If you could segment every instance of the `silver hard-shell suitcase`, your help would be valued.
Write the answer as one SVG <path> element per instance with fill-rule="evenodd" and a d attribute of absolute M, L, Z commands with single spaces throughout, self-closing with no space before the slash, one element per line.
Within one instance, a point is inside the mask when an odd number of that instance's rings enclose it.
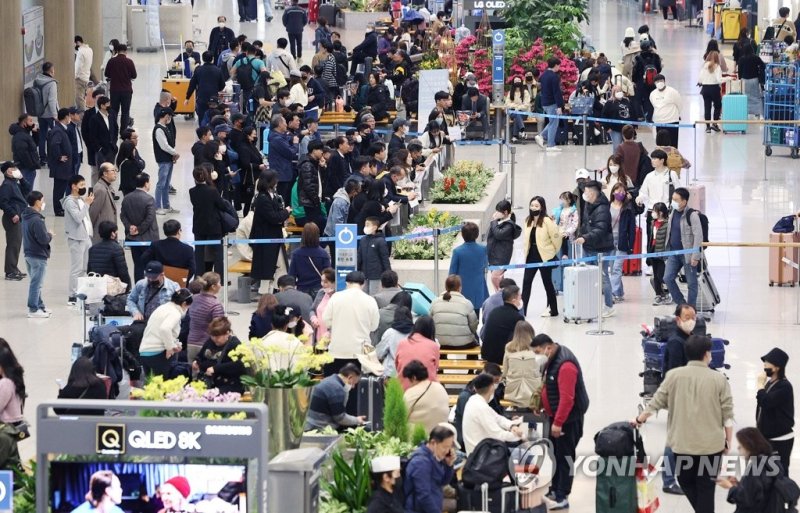
<path fill-rule="evenodd" d="M 598 290 L 599 275 L 600 271 L 598 265 L 587 265 L 583 263 L 575 266 L 571 266 L 563 268 L 563 281 L 564 288 L 562 309 L 564 321 L 577 323 L 594 321 L 599 317 Z M 582 253 L 582 247 L 576 244 L 573 253 L 578 258 Z"/>

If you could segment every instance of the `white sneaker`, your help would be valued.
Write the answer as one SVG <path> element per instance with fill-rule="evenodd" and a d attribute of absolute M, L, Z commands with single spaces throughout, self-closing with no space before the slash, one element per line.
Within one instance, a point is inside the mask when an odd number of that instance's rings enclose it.
<path fill-rule="evenodd" d="M 159 208 L 161 209 L 156 209 L 156 214 L 159 215 L 165 215 L 169 213 L 168 209 L 167 209 Z"/>
<path fill-rule="evenodd" d="M 181 211 L 173 208 L 168 208 L 170 209 L 166 209 L 168 214 L 179 214 L 180 212 Z"/>
<path fill-rule="evenodd" d="M 27 317 L 30 318 L 38 318 L 42 319 L 50 317 L 50 313 L 48 313 L 42 310 L 38 310 L 35 312 L 28 312 Z"/>
<path fill-rule="evenodd" d="M 648 267 L 650 266 L 646 267 L 644 272 L 646 276 L 652 276 L 653 274 L 653 272 L 652 267 Z"/>
<path fill-rule="evenodd" d="M 562 149 L 556 146 L 552 146 L 554 147 L 548 147 L 546 148 L 546 152 L 551 153 L 558 153 L 563 151 Z"/>
<path fill-rule="evenodd" d="M 536 143 L 542 148 L 544 149 L 545 147 L 544 141 L 542 136 L 537 134 L 534 138 Z"/>
<path fill-rule="evenodd" d="M 546 310 L 541 313 L 540 317 L 547 318 L 552 317 L 552 316 L 549 310 Z"/>
<path fill-rule="evenodd" d="M 616 312 L 614 308 L 605 307 L 602 312 L 602 317 L 604 318 L 608 318 L 614 316 Z"/>

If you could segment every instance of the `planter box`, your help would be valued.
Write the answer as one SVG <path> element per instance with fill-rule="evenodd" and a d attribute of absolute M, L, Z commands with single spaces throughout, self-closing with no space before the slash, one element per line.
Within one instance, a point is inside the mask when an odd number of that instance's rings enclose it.
<path fill-rule="evenodd" d="M 390 17 L 387 12 L 362 12 L 352 11 L 348 9 L 343 9 L 340 13 L 338 23 L 338 27 L 344 29 L 359 29 L 363 31 L 368 24 L 375 24 L 382 19 Z"/>
<path fill-rule="evenodd" d="M 480 241 L 485 242 L 486 238 L 485 232 L 488 228 L 495 210 L 495 205 L 506 196 L 508 173 L 504 172 L 498 172 L 486 188 L 485 195 L 478 203 L 472 204 L 427 203 L 421 208 L 421 213 L 434 208 L 439 211 L 446 211 L 463 219 L 472 221 L 479 225 L 480 233 Z"/>

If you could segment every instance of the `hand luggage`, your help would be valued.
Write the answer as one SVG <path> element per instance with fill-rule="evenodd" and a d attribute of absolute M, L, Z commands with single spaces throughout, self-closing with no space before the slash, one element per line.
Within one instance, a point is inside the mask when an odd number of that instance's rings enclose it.
<path fill-rule="evenodd" d="M 643 390 L 639 397 L 645 397 L 652 398 L 663 380 L 663 376 L 660 370 L 646 369 L 639 375 L 643 380 Z"/>
<path fill-rule="evenodd" d="M 745 121 L 748 119 L 747 102 L 747 96 L 743 94 L 726 94 L 722 99 L 721 128 L 724 133 L 735 132 L 739 132 L 743 134 L 747 132 L 747 124 L 743 123 L 733 123 L 730 121 Z"/>
<path fill-rule="evenodd" d="M 664 357 L 667 344 L 652 338 L 646 338 L 642 340 L 642 346 L 644 354 L 644 359 L 645 369 L 649 369 L 661 371 L 663 370 Z"/>
<path fill-rule="evenodd" d="M 598 293 L 598 283 L 600 276 L 600 271 L 598 265 L 578 265 L 563 268 L 564 281 L 564 293 L 563 310 L 564 322 L 574 322 L 578 324 L 591 321 L 598 318 L 599 314 Z"/>
<path fill-rule="evenodd" d="M 328 23 L 328 27 L 336 27 L 336 16 L 337 6 L 332 3 L 328 4 L 320 4 L 318 18 L 325 18 Z"/>
<path fill-rule="evenodd" d="M 687 207 L 704 213 L 706 209 L 706 189 L 704 184 L 695 183 L 687 187 L 689 191 L 690 195 L 688 202 Z"/>
<path fill-rule="evenodd" d="M 708 366 L 714 369 L 729 369 L 731 366 L 725 363 L 726 347 L 730 342 L 724 339 L 711 337 L 712 345 L 712 359 Z"/>
<path fill-rule="evenodd" d="M 623 261 L 623 275 L 628 276 L 639 276 L 642 272 L 642 259 L 630 259 Z M 637 255 L 642 254 L 642 232 L 641 228 L 637 226 L 635 229 L 634 245 L 632 254 Z"/>
<path fill-rule="evenodd" d="M 384 378 L 371 375 L 362 375 L 358 384 L 357 397 L 357 416 L 364 416 L 369 424 L 368 429 L 374 432 L 383 430 L 383 417 L 385 393 L 385 389 Z"/>
<path fill-rule="evenodd" d="M 785 248 L 771 247 L 769 250 L 769 286 L 780 285 L 778 286 L 788 285 L 794 287 L 800 277 L 800 272 L 794 267 L 783 260 L 785 258 L 796 264 L 800 263 L 800 249 L 796 248 Z M 795 232 L 791 233 L 770 233 L 770 243 L 796 243 L 800 242 L 800 233 Z"/>
<path fill-rule="evenodd" d="M 615 422 L 603 428 L 595 434 L 594 438 L 595 446 L 595 453 L 602 457 L 620 457 L 635 456 L 635 449 L 634 428 L 627 422 Z"/>
<path fill-rule="evenodd" d="M 703 271 L 698 274 L 698 294 L 696 302 L 697 312 L 714 312 L 715 308 L 721 301 L 719 293 L 708 270 L 703 268 Z"/>
<path fill-rule="evenodd" d="M 407 282 L 402 286 L 403 290 L 412 295 L 412 310 L 415 315 L 420 316 L 429 314 L 432 301 L 434 300 L 436 296 L 427 285 L 419 283 Z"/>
<path fill-rule="evenodd" d="M 518 492 L 516 486 L 508 486 L 494 490 L 490 490 L 486 484 L 477 489 L 469 488 L 462 484 L 459 484 L 458 489 L 457 510 L 461 513 L 510 513 L 518 511 Z"/>
<path fill-rule="evenodd" d="M 637 511 L 637 485 L 635 475 L 635 456 L 626 456 L 624 457 L 601 457 L 598 466 L 598 473 L 596 479 L 596 488 L 595 513 L 633 513 Z"/>

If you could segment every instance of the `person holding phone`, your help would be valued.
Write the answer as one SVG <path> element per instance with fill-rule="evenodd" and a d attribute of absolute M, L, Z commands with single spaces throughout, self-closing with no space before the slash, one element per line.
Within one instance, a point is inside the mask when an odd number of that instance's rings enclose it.
<path fill-rule="evenodd" d="M 451 482 L 453 475 L 453 465 L 456 459 L 456 430 L 447 424 L 440 424 L 431 430 L 427 443 L 421 444 L 410 457 L 406 470 L 406 475 L 403 485 L 406 511 L 417 513 L 441 513 L 443 509 L 443 487 Z"/>
<path fill-rule="evenodd" d="M 77 284 L 78 278 L 86 273 L 88 262 L 88 257 L 93 231 L 93 227 L 90 215 L 90 207 L 94 200 L 94 194 L 88 191 L 85 178 L 80 175 L 74 175 L 69 180 L 70 193 L 63 201 L 63 206 L 65 213 L 65 230 L 70 256 L 69 295 L 67 304 L 71 306 L 76 304 Z"/>

